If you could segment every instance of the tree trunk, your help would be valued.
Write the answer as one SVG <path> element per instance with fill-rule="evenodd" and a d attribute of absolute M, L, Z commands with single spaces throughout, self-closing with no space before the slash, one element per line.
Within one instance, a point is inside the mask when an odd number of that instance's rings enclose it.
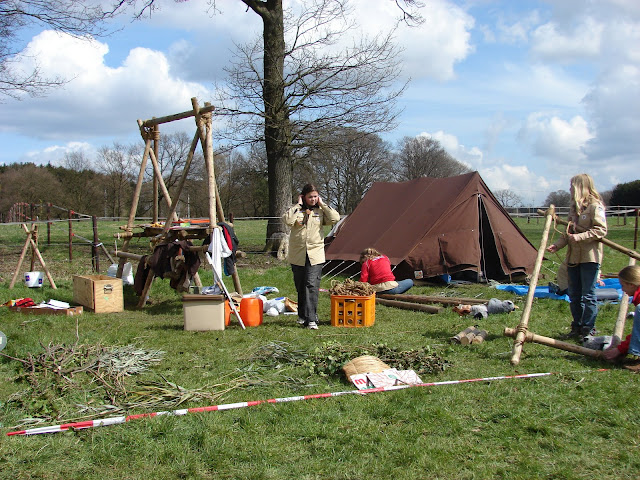
<path fill-rule="evenodd" d="M 265 143 L 268 166 L 269 214 L 266 237 L 265 251 L 277 252 L 287 231 L 286 226 L 280 218 L 292 202 L 292 169 L 291 128 L 288 107 L 285 102 L 283 77 L 285 48 L 282 0 L 274 0 L 266 3 L 266 11 L 260 12 L 263 20 L 264 70 L 264 81 L 263 94 L 265 113 Z"/>

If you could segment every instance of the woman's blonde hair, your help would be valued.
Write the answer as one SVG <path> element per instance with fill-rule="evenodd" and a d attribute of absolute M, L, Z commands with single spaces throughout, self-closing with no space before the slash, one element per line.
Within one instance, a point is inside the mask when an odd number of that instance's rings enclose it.
<path fill-rule="evenodd" d="M 635 265 L 631 265 L 623 268 L 618 274 L 619 279 L 628 283 L 636 286 L 640 286 L 640 266 Z"/>
<path fill-rule="evenodd" d="M 579 174 L 571 178 L 570 183 L 573 189 L 571 209 L 579 214 L 590 204 L 596 202 L 603 203 L 601 197 L 595 188 L 593 180 L 591 176 L 585 173 Z"/>
<path fill-rule="evenodd" d="M 373 248 L 366 248 L 361 252 L 360 257 L 360 263 L 364 263 L 366 260 L 371 259 L 382 256 L 382 254 L 375 249 Z"/>

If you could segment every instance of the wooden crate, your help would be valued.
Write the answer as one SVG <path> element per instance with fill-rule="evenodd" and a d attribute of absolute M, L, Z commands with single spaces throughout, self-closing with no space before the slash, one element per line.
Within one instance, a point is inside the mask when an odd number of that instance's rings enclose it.
<path fill-rule="evenodd" d="M 83 306 L 76 306 L 67 308 L 57 309 L 46 307 L 35 306 L 31 307 L 25 307 L 13 306 L 7 308 L 11 311 L 24 314 L 41 315 L 59 315 L 72 316 L 79 315 L 83 313 Z"/>
<path fill-rule="evenodd" d="M 112 277 L 104 275 L 89 275 L 85 276 L 73 275 L 73 301 L 97 313 L 105 313 L 120 312 L 124 310 L 123 289 L 122 279 Z"/>

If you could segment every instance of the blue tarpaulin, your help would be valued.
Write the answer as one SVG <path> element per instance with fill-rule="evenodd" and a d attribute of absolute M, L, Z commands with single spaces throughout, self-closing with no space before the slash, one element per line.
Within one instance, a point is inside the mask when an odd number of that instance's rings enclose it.
<path fill-rule="evenodd" d="M 608 278 L 603 280 L 604 285 L 596 287 L 596 294 L 599 301 L 613 301 L 620 300 L 623 293 L 618 278 Z M 549 298 L 557 300 L 562 300 L 569 301 L 568 295 L 561 295 L 561 296 L 551 293 L 548 286 L 538 286 L 535 290 L 534 297 L 541 298 Z M 527 295 L 530 287 L 526 285 L 499 285 L 495 287 L 499 290 L 502 290 L 514 293 L 518 295 Z M 617 299 L 615 298 L 617 293 Z"/>

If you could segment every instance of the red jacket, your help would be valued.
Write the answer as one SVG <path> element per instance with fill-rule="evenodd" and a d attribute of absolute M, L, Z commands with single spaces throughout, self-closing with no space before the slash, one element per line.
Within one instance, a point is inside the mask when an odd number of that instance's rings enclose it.
<path fill-rule="evenodd" d="M 372 285 L 376 285 L 385 282 L 394 281 L 395 277 L 392 272 L 390 262 L 387 256 L 382 255 L 373 259 L 366 260 L 362 265 L 361 270 L 360 281 L 369 283 Z"/>
<path fill-rule="evenodd" d="M 628 354 L 629 342 L 630 344 L 631 335 L 627 335 L 624 341 L 620 343 L 617 347 L 620 353 L 624 355 Z M 632 302 L 637 307 L 640 303 L 640 288 L 639 286 L 634 294 Z M 640 321 L 640 318 L 635 318 L 634 314 L 634 322 Z M 637 308 L 636 313 L 637 315 L 638 310 Z"/>

